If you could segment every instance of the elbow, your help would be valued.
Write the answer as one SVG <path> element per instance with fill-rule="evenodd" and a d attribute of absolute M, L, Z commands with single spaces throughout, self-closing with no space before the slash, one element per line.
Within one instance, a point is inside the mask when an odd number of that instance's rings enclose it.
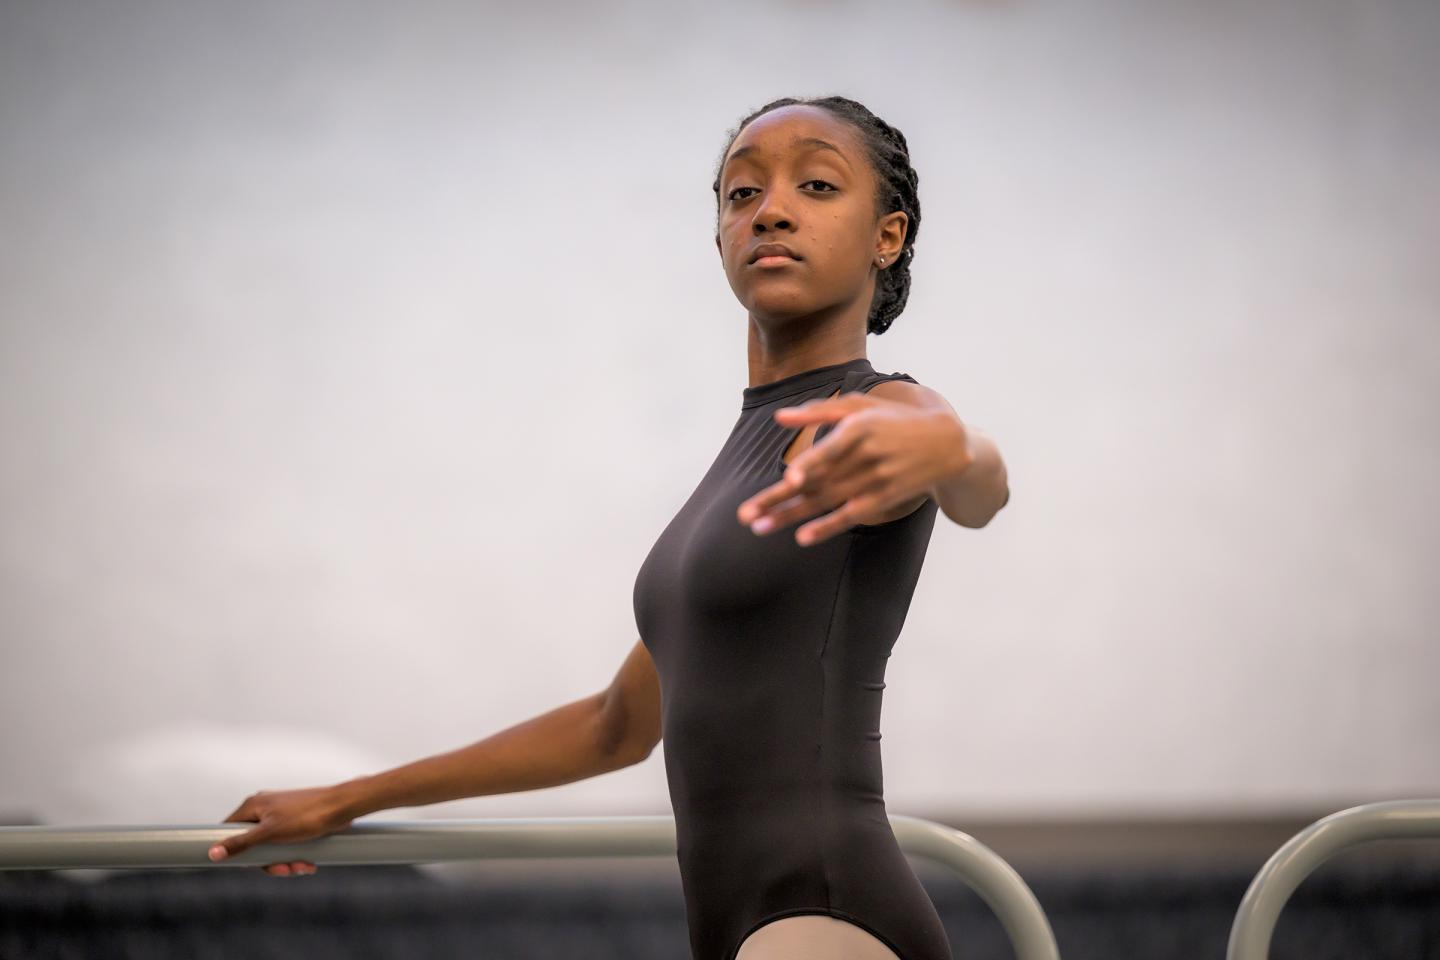
<path fill-rule="evenodd" d="M 626 758 L 626 765 L 636 765 L 648 759 L 661 739 L 660 730 L 643 727 L 634 731 L 622 753 Z"/>
<path fill-rule="evenodd" d="M 976 528 L 982 528 L 988 524 L 1007 505 L 1010 498 L 1010 491 L 1007 483 L 1002 497 L 999 503 L 984 519 Z"/>
<path fill-rule="evenodd" d="M 649 757 L 653 749 L 653 744 L 623 744 L 607 756 L 613 769 L 621 769 L 642 763 Z"/>
<path fill-rule="evenodd" d="M 624 708 L 624 702 L 607 691 L 598 695 L 597 725 L 598 729 L 595 739 L 599 751 L 607 766 L 622 768 L 643 762 L 652 752 L 655 742 L 648 738 L 642 739 L 635 736 L 634 724 Z"/>
<path fill-rule="evenodd" d="M 967 516 L 963 515 L 951 518 L 959 525 L 971 529 L 984 529 L 990 522 L 1008 503 L 1010 496 L 1010 492 L 1007 484 L 999 504 L 985 513 Z"/>

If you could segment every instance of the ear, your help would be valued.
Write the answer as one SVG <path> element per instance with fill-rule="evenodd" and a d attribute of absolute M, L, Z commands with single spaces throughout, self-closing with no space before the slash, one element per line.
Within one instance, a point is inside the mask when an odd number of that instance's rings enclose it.
<path fill-rule="evenodd" d="M 885 257 L 885 263 L 880 269 L 888 268 L 896 262 L 904 245 L 904 240 L 908 226 L 908 215 L 902 211 L 893 211 L 880 219 L 877 228 L 876 255 Z"/>

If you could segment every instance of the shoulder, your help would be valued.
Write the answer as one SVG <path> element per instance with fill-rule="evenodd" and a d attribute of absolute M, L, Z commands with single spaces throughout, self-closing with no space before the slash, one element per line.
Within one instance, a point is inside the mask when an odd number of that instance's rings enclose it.
<path fill-rule="evenodd" d="M 936 390 L 913 381 L 904 379 L 892 379 L 879 382 L 867 390 L 868 394 L 885 399 L 892 400 L 923 408 L 949 410 L 953 409 L 946 399 Z"/>

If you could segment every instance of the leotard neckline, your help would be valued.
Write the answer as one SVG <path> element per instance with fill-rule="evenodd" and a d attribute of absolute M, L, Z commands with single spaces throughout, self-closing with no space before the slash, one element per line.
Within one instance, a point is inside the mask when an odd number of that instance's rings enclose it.
<path fill-rule="evenodd" d="M 742 388 L 742 410 L 759 406 L 821 385 L 828 382 L 841 380 L 852 372 L 874 373 L 874 369 L 868 358 L 862 357 L 839 363 L 814 368 L 759 385 Z"/>

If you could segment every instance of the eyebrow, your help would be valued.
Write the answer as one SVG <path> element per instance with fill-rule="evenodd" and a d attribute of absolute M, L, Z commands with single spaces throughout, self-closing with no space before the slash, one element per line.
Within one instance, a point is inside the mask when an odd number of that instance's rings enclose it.
<path fill-rule="evenodd" d="M 848 163 L 843 151 L 832 143 L 817 137 L 803 137 L 792 141 L 792 146 L 806 146 L 833 151 Z M 752 152 L 757 148 L 753 145 L 748 145 L 735 150 L 726 161 L 727 166 L 730 161 L 736 160 Z"/>

